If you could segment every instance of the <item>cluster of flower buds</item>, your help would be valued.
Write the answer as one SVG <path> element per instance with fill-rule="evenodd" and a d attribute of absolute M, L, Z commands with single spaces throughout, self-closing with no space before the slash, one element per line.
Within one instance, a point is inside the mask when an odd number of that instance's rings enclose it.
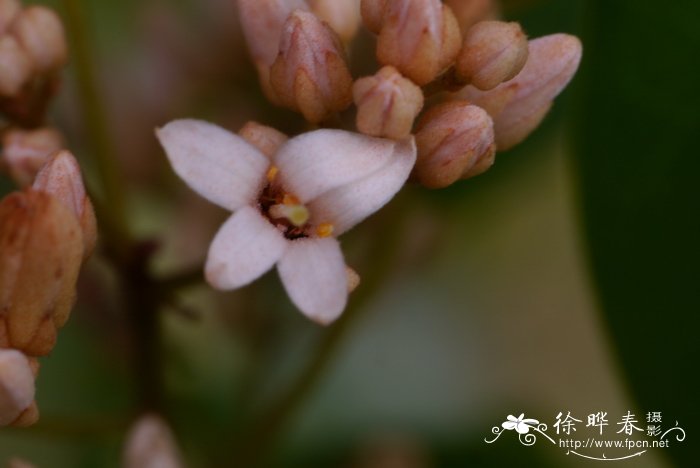
<path fill-rule="evenodd" d="M 316 0 L 239 0 L 243 28 L 258 69 L 265 89 L 275 102 L 300 112 L 311 123 L 325 122 L 355 101 L 357 131 L 369 136 L 399 140 L 415 134 L 418 152 L 413 178 L 429 188 L 440 188 L 484 172 L 493 164 L 496 150 L 507 150 L 521 141 L 540 124 L 555 97 L 574 75 L 581 57 L 581 44 L 576 37 L 558 34 L 530 41 L 518 23 L 498 21 L 498 6 L 496 0 Z M 366 28 L 377 35 L 376 56 L 382 67 L 376 74 L 352 80 L 343 49 L 355 35 L 360 17 Z M 425 110 L 424 103 L 428 95 L 435 95 Z"/>
<path fill-rule="evenodd" d="M 35 129 L 24 129 L 16 127 L 11 127 L 4 130 L 0 139 L 2 146 L 2 151 L 0 155 L 0 168 L 10 176 L 19 187 L 26 187 L 31 185 L 40 169 L 45 163 L 51 154 L 65 147 L 64 138 L 59 131 L 51 127 L 43 127 Z"/>
<path fill-rule="evenodd" d="M 61 20 L 54 11 L 46 7 L 36 5 L 23 8 L 18 0 L 0 0 L 0 109 L 12 120 L 31 126 L 36 125 L 42 121 L 48 101 L 54 94 L 58 85 L 57 72 L 67 61 L 67 44 Z"/>
<path fill-rule="evenodd" d="M 12 352 L 11 356 L 21 355 L 24 359 L 31 358 L 29 366 L 34 366 L 35 358 L 49 354 L 55 345 L 58 330 L 65 324 L 75 301 L 77 279 L 82 265 L 94 248 L 97 236 L 94 211 L 86 192 L 78 163 L 69 151 L 58 151 L 51 155 L 38 172 L 31 186 L 8 195 L 0 201 L 0 353 Z M 31 408 L 28 414 L 18 420 L 13 415 L 12 408 L 19 408 L 27 400 L 16 397 L 14 406 L 0 402 L 0 423 L 27 424 L 33 423 L 39 415 L 36 406 L 32 404 L 34 387 L 32 376 L 29 403 L 23 409 Z M 12 380 L 0 377 L 0 385 L 12 386 Z M 14 357 L 12 369 L 17 369 L 22 360 Z M 35 376 L 37 368 L 32 367 Z"/>

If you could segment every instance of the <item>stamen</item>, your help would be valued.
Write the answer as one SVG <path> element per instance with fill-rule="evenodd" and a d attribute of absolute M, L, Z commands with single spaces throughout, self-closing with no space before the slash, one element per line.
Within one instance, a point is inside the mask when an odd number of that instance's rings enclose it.
<path fill-rule="evenodd" d="M 283 218 L 288 220 L 293 225 L 300 228 L 306 224 L 310 217 L 308 209 L 304 205 L 298 204 L 274 204 L 269 209 L 269 215 L 274 219 L 279 219 Z"/>
<path fill-rule="evenodd" d="M 295 196 L 290 194 L 285 194 L 283 198 L 282 203 L 285 205 L 292 206 L 301 204 L 300 200 Z"/>
<path fill-rule="evenodd" d="M 273 182 L 277 175 L 279 171 L 278 167 L 274 166 L 276 165 L 271 165 L 268 170 L 266 174 L 266 177 L 269 183 Z"/>
<path fill-rule="evenodd" d="M 317 226 L 316 231 L 317 235 L 322 238 L 329 237 L 332 235 L 334 228 L 333 224 L 329 223 L 322 223 Z"/>

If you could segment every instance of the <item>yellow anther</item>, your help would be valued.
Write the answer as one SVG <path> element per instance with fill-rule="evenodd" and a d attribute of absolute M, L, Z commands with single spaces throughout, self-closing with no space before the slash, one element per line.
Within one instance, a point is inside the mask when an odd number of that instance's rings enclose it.
<path fill-rule="evenodd" d="M 333 224 L 329 223 L 322 223 L 317 226 L 316 231 L 318 237 L 323 238 L 331 236 L 333 233 L 334 228 Z"/>
<path fill-rule="evenodd" d="M 282 201 L 283 204 L 289 206 L 300 205 L 300 201 L 296 196 L 289 194 L 285 194 Z"/>
<path fill-rule="evenodd" d="M 266 179 L 267 177 L 268 182 L 273 182 L 277 175 L 279 171 L 279 170 L 275 165 L 271 165 L 268 170 L 266 174 Z"/>

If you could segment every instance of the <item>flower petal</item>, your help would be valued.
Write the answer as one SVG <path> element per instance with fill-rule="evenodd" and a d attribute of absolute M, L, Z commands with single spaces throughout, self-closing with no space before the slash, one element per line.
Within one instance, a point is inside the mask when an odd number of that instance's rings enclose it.
<path fill-rule="evenodd" d="M 323 325 L 329 324 L 341 314 L 345 307 L 347 300 L 347 280 L 344 260 L 338 241 L 331 237 L 326 238 L 309 238 L 292 241 L 278 264 L 278 271 L 283 284 L 289 296 L 296 306 L 309 318 Z"/>
<path fill-rule="evenodd" d="M 278 230 L 253 207 L 245 206 L 235 212 L 222 226 L 216 235 L 210 247 L 205 268 L 205 273 L 207 280 L 213 287 L 223 290 L 234 289 L 252 282 L 272 267 L 283 255 L 288 243 L 282 233 Z"/>
<path fill-rule="evenodd" d="M 516 426 L 517 422 L 507 421 L 502 423 L 502 427 L 507 430 L 513 430 Z"/>
<path fill-rule="evenodd" d="M 367 176 L 319 195 L 307 205 L 312 215 L 312 223 L 330 223 L 334 225 L 333 234 L 339 236 L 382 207 L 401 189 L 408 177 L 416 161 L 416 149 L 414 140 L 411 138 L 397 143 L 387 164 Z"/>
<path fill-rule="evenodd" d="M 518 423 L 515 427 L 516 431 L 520 434 L 526 434 L 529 432 L 530 426 L 526 425 L 527 424 Z"/>
<path fill-rule="evenodd" d="M 185 119 L 171 122 L 155 132 L 165 150 L 174 171 L 196 192 L 213 203 L 232 211 L 244 205 L 252 202 L 262 188 L 269 161 L 264 155 L 240 137 L 212 124 L 197 120 Z"/>
<path fill-rule="evenodd" d="M 324 129 L 303 134 L 291 139 L 281 147 L 274 159 L 279 171 L 278 177 L 283 186 L 297 197 L 304 203 L 327 191 L 363 178 L 373 173 L 387 164 L 395 151 L 396 142 L 340 130 Z"/>

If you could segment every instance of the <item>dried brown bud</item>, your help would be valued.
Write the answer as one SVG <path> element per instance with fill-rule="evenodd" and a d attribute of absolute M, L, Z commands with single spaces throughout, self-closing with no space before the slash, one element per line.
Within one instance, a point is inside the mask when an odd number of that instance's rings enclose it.
<path fill-rule="evenodd" d="M 342 46 L 336 34 L 313 14 L 296 10 L 285 23 L 280 44 L 280 52 L 270 71 L 270 82 L 281 104 L 302 113 L 307 120 L 316 123 L 349 106 L 352 101 L 352 79 L 346 63 Z"/>
<path fill-rule="evenodd" d="M 22 6 L 19 0 L 0 0 L 0 35 L 4 34 L 11 23 L 19 12 L 21 10 Z"/>
<path fill-rule="evenodd" d="M 84 244 L 84 259 L 88 258 L 94 249 L 97 239 L 97 231 L 96 220 L 92 204 L 86 192 L 79 164 L 73 155 L 68 150 L 63 150 L 52 155 L 40 170 L 32 187 L 34 190 L 46 192 L 61 202 L 73 212 L 79 222 L 82 231 Z"/>
<path fill-rule="evenodd" d="M 0 347 L 16 348 L 29 356 L 40 356 L 48 354 L 54 346 L 57 329 L 63 326 L 75 301 L 75 289 L 83 252 L 83 237 L 77 219 L 70 209 L 46 193 L 30 190 L 10 194 L 0 202 Z"/>
<path fill-rule="evenodd" d="M 395 66 L 402 74 L 421 86 L 432 81 L 455 60 L 461 45 L 461 37 L 456 20 L 450 9 L 438 0 L 396 0 L 387 3 L 385 8 L 377 45 L 377 58 L 382 64 Z"/>
<path fill-rule="evenodd" d="M 271 88 L 269 80 L 270 67 L 275 60 L 278 54 L 282 28 L 289 15 L 295 10 L 308 10 L 308 6 L 305 0 L 238 0 L 239 15 L 244 35 L 254 63 L 258 72 L 260 84 L 268 99 L 276 103 L 277 99 Z"/>
<path fill-rule="evenodd" d="M 415 177 L 428 188 L 443 188 L 460 179 L 465 179 L 482 173 L 494 163 L 495 151 L 493 124 L 491 118 L 484 110 L 465 101 L 450 101 L 431 108 L 419 120 L 415 136 L 418 150 L 418 157 L 414 172 Z"/>
<path fill-rule="evenodd" d="M 153 415 L 148 415 L 141 418 L 132 428 L 129 433 L 125 444 L 123 466 L 127 468 L 177 468 L 183 466 L 180 454 L 171 431 L 167 425 L 160 417 Z"/>
<path fill-rule="evenodd" d="M 358 79 L 353 86 L 354 101 L 358 109 L 357 116 L 357 127 L 360 132 L 368 135 L 393 139 L 401 139 L 409 136 L 414 121 L 423 106 L 424 99 L 421 89 L 409 80 L 405 78 L 394 68 L 390 66 L 386 66 L 373 76 Z"/>
<path fill-rule="evenodd" d="M 287 141 L 288 137 L 281 132 L 271 127 L 263 125 L 253 121 L 249 121 L 243 126 L 239 132 L 240 136 L 267 156 L 271 158 L 283 144 Z"/>
<path fill-rule="evenodd" d="M 68 49 L 63 26 L 61 20 L 53 10 L 42 6 L 30 6 L 21 11 L 16 17 L 11 26 L 11 31 L 27 54 L 30 59 L 34 72 L 43 73 L 55 70 L 66 64 L 68 57 Z"/>
<path fill-rule="evenodd" d="M 376 34 L 379 34 L 383 23 L 385 10 L 387 2 L 387 0 L 361 0 L 361 8 L 360 10 L 363 23 L 367 29 Z"/>
<path fill-rule="evenodd" d="M 527 60 L 528 54 L 528 41 L 519 24 L 515 22 L 508 23 L 497 21 L 484 21 L 473 26 L 466 35 L 463 47 L 457 59 L 455 67 L 457 75 L 463 82 L 468 83 L 481 90 L 493 89 L 502 82 L 512 79 L 521 71 Z"/>
<path fill-rule="evenodd" d="M 24 50 L 13 36 L 7 35 L 0 36 L 0 96 L 9 97 L 15 96 L 30 77 L 32 70 L 32 63 Z"/>
<path fill-rule="evenodd" d="M 497 145 L 499 150 L 507 150 L 524 140 L 541 122 L 551 106 L 554 98 L 563 90 L 574 75 L 580 62 L 582 51 L 581 41 L 574 36 L 563 34 L 554 34 L 529 41 L 529 57 L 522 71 L 513 79 L 504 83 L 489 91 L 480 91 L 469 85 L 455 95 L 460 99 L 466 99 L 487 110 L 493 118 Z"/>
<path fill-rule="evenodd" d="M 319 18 L 327 23 L 336 32 L 343 42 L 348 43 L 355 37 L 361 21 L 360 12 L 360 0 L 310 0 L 309 2 L 312 10 Z"/>
<path fill-rule="evenodd" d="M 0 426 L 6 426 L 16 421 L 24 411 L 28 409 L 34 400 L 35 388 L 35 377 L 29 364 L 29 361 L 25 355 L 17 350 L 9 349 L 0 349 Z"/>
<path fill-rule="evenodd" d="M 462 34 L 466 34 L 469 29 L 477 22 L 499 18 L 497 0 L 445 0 L 445 2 L 453 11 L 458 22 Z"/>
<path fill-rule="evenodd" d="M 46 162 L 50 154 L 64 147 L 64 140 L 60 132 L 53 128 L 46 127 L 33 130 L 25 130 L 17 128 L 10 128 L 2 136 L 2 162 L 17 185 L 23 187 L 31 184 L 42 165 Z"/>

